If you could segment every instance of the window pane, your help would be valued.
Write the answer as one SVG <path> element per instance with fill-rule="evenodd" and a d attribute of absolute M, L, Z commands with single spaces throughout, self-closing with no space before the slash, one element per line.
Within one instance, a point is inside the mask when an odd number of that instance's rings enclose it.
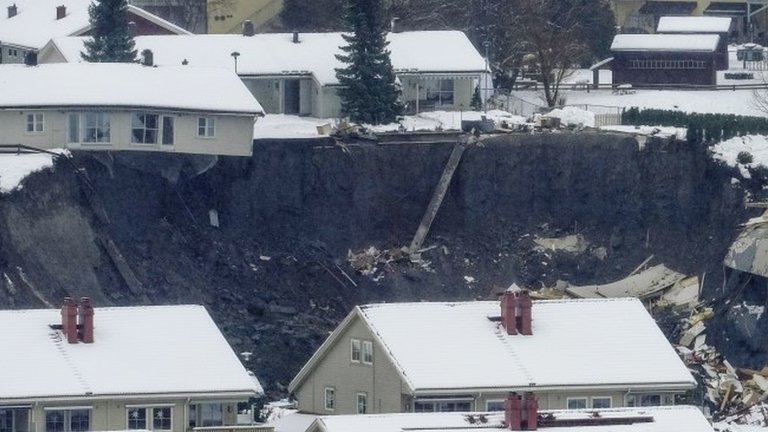
<path fill-rule="evenodd" d="M 362 357 L 363 355 L 362 361 L 367 364 L 371 364 L 373 361 L 373 346 L 371 341 L 363 341 L 362 346 Z"/>
<path fill-rule="evenodd" d="M 363 393 L 359 393 L 358 395 L 357 393 L 357 413 L 360 414 L 365 414 L 367 411 L 367 394 Z"/>
<path fill-rule="evenodd" d="M 70 412 L 70 432 L 82 432 L 90 430 L 89 423 L 89 418 L 90 410 L 74 410 Z"/>
<path fill-rule="evenodd" d="M 29 113 L 26 117 L 27 120 L 26 125 L 26 131 L 29 132 L 33 132 L 34 130 L 34 115 L 30 114 Z"/>
<path fill-rule="evenodd" d="M 191 428 L 197 427 L 197 423 L 198 405 L 196 404 L 190 404 L 189 407 L 189 412 L 188 427 Z"/>
<path fill-rule="evenodd" d="M 146 408 L 128 408 L 128 429 L 146 429 L 147 426 L 146 421 Z"/>
<path fill-rule="evenodd" d="M 153 430 L 171 430 L 171 407 L 164 407 L 162 408 L 153 408 Z"/>
<path fill-rule="evenodd" d="M 46 411 L 46 432 L 64 432 L 64 411 Z"/>
<path fill-rule="evenodd" d="M 657 395 L 641 395 L 640 398 L 640 406 L 660 406 L 661 404 L 661 400 L 660 395 L 656 394 Z"/>
<path fill-rule="evenodd" d="M 330 410 L 334 410 L 335 408 L 335 390 L 331 388 L 326 388 L 325 391 L 325 409 Z"/>
<path fill-rule="evenodd" d="M 610 397 L 596 397 L 592 398 L 592 407 L 598 409 L 611 408 L 612 404 L 612 401 Z"/>
<path fill-rule="evenodd" d="M 79 136 L 79 114 L 70 114 L 68 117 L 68 143 L 80 143 Z"/>
<path fill-rule="evenodd" d="M 351 361 L 354 362 L 360 362 L 361 360 L 361 349 L 360 340 L 355 339 L 351 339 Z"/>
<path fill-rule="evenodd" d="M 166 145 L 170 145 L 174 144 L 174 117 L 163 116 L 162 135 L 162 144 Z"/>
<path fill-rule="evenodd" d="M 223 425 L 223 413 L 221 404 L 201 404 L 201 426 L 205 427 L 208 426 L 219 426 Z"/>
<path fill-rule="evenodd" d="M 0 432 L 13 432 L 13 411 L 9 409 L 0 409 Z"/>
<path fill-rule="evenodd" d="M 567 408 L 570 409 L 586 409 L 587 405 L 587 401 L 586 398 L 571 398 L 567 399 Z"/>
<path fill-rule="evenodd" d="M 504 411 L 505 409 L 505 404 L 503 400 L 500 400 L 496 401 L 487 401 L 486 404 L 486 411 Z"/>

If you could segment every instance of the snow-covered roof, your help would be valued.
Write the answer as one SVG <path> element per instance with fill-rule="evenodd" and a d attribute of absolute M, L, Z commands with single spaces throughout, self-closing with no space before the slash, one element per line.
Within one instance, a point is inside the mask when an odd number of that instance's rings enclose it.
<path fill-rule="evenodd" d="M 726 33 L 730 30 L 731 21 L 731 17 L 695 16 L 665 16 L 660 18 L 657 28 L 657 33 Z"/>
<path fill-rule="evenodd" d="M 341 53 L 339 47 L 345 45 L 341 33 L 299 33 L 300 43 L 293 43 L 293 33 L 273 33 L 269 34 L 257 34 L 251 37 L 236 35 L 146 36 L 135 37 L 136 46 L 139 51 L 151 49 L 156 65 L 180 65 L 185 60 L 191 66 L 219 67 L 234 70 L 235 61 L 231 53 L 237 52 L 237 73 L 242 76 L 313 75 L 320 85 L 338 85 L 335 69 L 344 66 L 334 55 Z M 464 33 L 457 31 L 420 31 L 414 32 L 392 33 L 388 35 L 392 63 L 396 72 L 441 73 L 482 73 L 486 68 L 485 62 Z M 50 45 L 59 51 L 69 63 L 81 61 L 80 53 L 83 49 L 83 38 L 69 38 L 55 38 Z"/>
<path fill-rule="evenodd" d="M 719 40 L 719 36 L 715 34 L 621 34 L 615 36 L 611 47 L 611 51 L 651 51 L 704 52 L 712 52 L 716 50 Z"/>
<path fill-rule="evenodd" d="M 169 67 L 147 67 L 136 64 L 102 63 L 87 63 L 65 64 L 48 64 L 31 67 L 20 65 L 0 65 L 0 108 L 39 107 L 92 107 L 151 108 L 175 110 L 243 114 L 263 114 L 263 109 L 234 72 L 218 68 L 200 68 L 179 66 Z"/>
<path fill-rule="evenodd" d="M 320 416 L 307 431 L 319 430 L 323 432 L 357 432 L 363 430 L 367 432 L 399 432 L 411 430 L 426 431 L 442 431 L 449 430 L 453 432 L 483 431 L 505 432 L 510 430 L 503 425 L 504 412 L 481 413 L 487 422 L 477 421 L 481 414 L 448 412 L 444 413 L 420 413 Z M 594 413 L 598 411 L 601 419 L 637 417 L 652 417 L 654 421 L 630 424 L 602 426 L 594 425 L 547 427 L 546 432 L 666 432 L 675 431 L 698 432 L 713 432 L 712 427 L 698 408 L 690 406 L 672 406 L 666 407 L 621 408 L 594 410 L 547 410 L 538 412 L 544 415 L 552 414 L 556 419 L 589 421 L 590 417 L 594 419 Z M 476 421 L 470 424 L 470 418 Z"/>
<path fill-rule="evenodd" d="M 116 397 L 124 396 L 172 393 L 189 396 L 218 393 L 248 397 L 262 390 L 245 369 L 203 306 L 184 305 L 94 308 L 94 344 L 68 343 L 60 330 L 54 330 L 49 325 L 62 323 L 60 309 L 0 311 L 0 343 L 5 354 L 0 360 L 0 402 L 19 401 L 52 398 L 85 399 L 108 395 Z"/>
<path fill-rule="evenodd" d="M 5 44 L 16 45 L 36 49 L 40 49 L 50 40 L 57 37 L 82 35 L 90 29 L 88 9 L 93 0 L 0 0 L 0 41 Z M 128 11 L 176 34 L 191 34 L 184 29 L 133 5 L 128 5 Z M 57 7 L 64 6 L 66 10 L 66 16 L 60 19 L 56 19 Z M 7 7 L 14 4 L 17 8 L 17 14 L 12 17 L 8 17 Z"/>
<path fill-rule="evenodd" d="M 362 318 L 412 391 L 417 394 L 431 394 L 461 390 L 484 391 L 505 391 L 523 389 L 537 389 L 544 390 L 585 387 L 616 388 L 693 388 L 694 380 L 641 302 L 633 298 L 537 301 L 532 304 L 533 336 L 507 335 L 499 320 L 488 319 L 500 316 L 500 303 L 493 301 L 446 303 L 408 303 L 374 304 L 357 307 L 350 315 Z M 319 359 L 316 354 L 291 383 L 291 389 L 295 389 Z M 349 315 L 340 328 L 351 321 Z M 324 346 L 334 338 L 333 334 Z"/>

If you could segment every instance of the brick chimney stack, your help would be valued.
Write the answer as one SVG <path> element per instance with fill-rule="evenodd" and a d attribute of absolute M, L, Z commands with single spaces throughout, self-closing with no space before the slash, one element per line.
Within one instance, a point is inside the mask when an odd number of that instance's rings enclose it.
<path fill-rule="evenodd" d="M 520 294 L 518 300 L 519 311 L 518 322 L 518 329 L 521 335 L 532 335 L 532 301 L 527 290 L 520 291 Z"/>
<path fill-rule="evenodd" d="M 17 5 L 15 3 L 7 7 L 8 14 L 7 15 L 8 18 L 11 18 L 17 15 L 18 11 Z"/>
<path fill-rule="evenodd" d="M 83 343 L 90 344 L 94 342 L 94 311 L 89 297 L 82 297 L 78 310 L 78 315 L 80 331 L 79 334 Z"/>
<path fill-rule="evenodd" d="M 75 344 L 78 342 L 77 331 L 77 307 L 74 301 L 69 297 L 65 297 L 61 310 L 62 324 L 62 330 L 68 343 Z"/>
<path fill-rule="evenodd" d="M 242 24 L 242 35 L 247 37 L 251 37 L 255 35 L 255 27 L 252 21 L 250 20 L 245 20 Z"/>
<path fill-rule="evenodd" d="M 518 393 L 511 392 L 507 397 L 505 401 L 505 419 L 508 429 L 512 431 L 518 431 L 522 430 L 521 421 L 521 402 L 517 394 Z"/>
<path fill-rule="evenodd" d="M 513 431 L 536 430 L 538 425 L 538 404 L 533 393 L 526 393 L 524 400 L 521 400 L 520 396 L 516 393 L 512 392 L 507 397 L 505 401 L 505 419 L 508 429 Z"/>
<path fill-rule="evenodd" d="M 517 308 L 518 300 L 514 292 L 507 291 L 503 293 L 501 300 L 501 321 L 503 326 L 506 330 L 508 335 L 517 335 Z"/>
<path fill-rule="evenodd" d="M 56 7 L 56 20 L 59 20 L 65 17 L 66 15 L 66 7 L 65 5 L 61 5 Z"/>

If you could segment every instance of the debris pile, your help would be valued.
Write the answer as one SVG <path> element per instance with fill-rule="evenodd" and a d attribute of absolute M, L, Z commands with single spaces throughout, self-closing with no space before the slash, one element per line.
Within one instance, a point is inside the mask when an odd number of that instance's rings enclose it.
<path fill-rule="evenodd" d="M 431 266 L 431 261 L 425 260 L 420 253 L 436 248 L 438 246 L 432 246 L 428 248 L 422 249 L 413 254 L 409 254 L 406 248 L 396 248 L 380 250 L 374 246 L 371 246 L 359 252 L 348 251 L 347 256 L 347 260 L 350 266 L 358 273 L 364 276 L 370 277 L 375 282 L 380 282 L 388 273 L 392 273 L 396 270 L 392 263 L 399 262 L 409 262 L 414 266 L 429 272 L 434 272 Z"/>

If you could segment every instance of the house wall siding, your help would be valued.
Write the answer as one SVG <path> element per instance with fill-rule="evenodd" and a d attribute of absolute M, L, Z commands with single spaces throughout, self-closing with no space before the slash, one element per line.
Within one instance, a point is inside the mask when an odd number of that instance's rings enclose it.
<path fill-rule="evenodd" d="M 384 351 L 374 342 L 373 364 L 352 363 L 350 352 L 350 342 L 351 338 L 374 341 L 369 329 L 357 318 L 340 336 L 324 357 L 295 393 L 300 411 L 326 415 L 331 414 L 356 414 L 356 401 L 357 393 L 367 393 L 368 401 L 368 413 L 385 413 L 402 411 L 401 396 L 404 386 L 398 373 L 390 363 Z M 336 406 L 333 412 L 325 409 L 325 387 L 334 387 L 336 397 Z"/>
<path fill-rule="evenodd" d="M 56 148 L 67 148 L 87 150 L 128 150 L 151 151 L 242 156 L 249 156 L 252 152 L 253 126 L 253 116 L 209 115 L 216 120 L 215 135 L 212 139 L 197 137 L 198 118 L 206 114 L 173 114 L 161 111 L 110 111 L 110 130 L 111 142 L 102 144 L 67 144 L 67 121 L 69 113 L 86 111 L 28 110 L 0 111 L 0 144 L 20 144 L 47 149 Z M 174 118 L 174 145 L 148 144 L 131 144 L 131 122 L 134 112 L 146 112 L 154 114 L 168 115 Z M 26 133 L 26 115 L 31 113 L 44 113 L 44 131 L 39 133 Z"/>
<path fill-rule="evenodd" d="M 164 399 L 155 397 L 145 399 L 139 398 L 127 400 L 106 400 L 92 401 L 86 400 L 69 402 L 45 403 L 35 404 L 31 411 L 31 417 L 30 432 L 45 432 L 46 428 L 45 414 L 49 410 L 64 410 L 74 407 L 80 408 L 90 407 L 90 430 L 109 431 L 123 431 L 128 429 L 127 407 L 132 406 L 144 407 L 163 406 L 172 406 L 172 432 L 183 432 L 187 430 L 187 418 L 188 414 L 187 399 Z M 210 399 L 204 400 L 192 400 L 191 403 L 223 403 L 223 425 L 235 425 L 237 418 L 237 403 L 230 400 Z M 151 427 L 152 418 L 148 418 L 148 427 Z"/>

